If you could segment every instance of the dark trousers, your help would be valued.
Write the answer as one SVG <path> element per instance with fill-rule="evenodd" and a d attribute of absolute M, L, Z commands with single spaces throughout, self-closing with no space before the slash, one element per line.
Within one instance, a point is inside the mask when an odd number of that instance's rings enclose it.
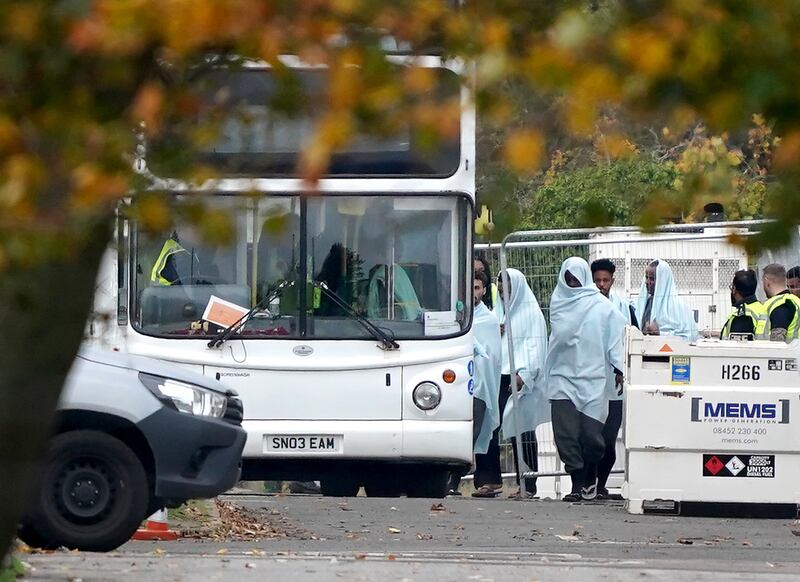
<path fill-rule="evenodd" d="M 616 460 L 616 443 L 619 431 L 622 423 L 623 413 L 623 400 L 613 400 L 609 402 L 609 414 L 602 432 L 605 445 L 605 449 L 604 454 L 598 465 L 598 490 L 605 489 L 608 478 Z"/>
<path fill-rule="evenodd" d="M 474 485 L 476 489 L 483 485 L 492 484 L 502 484 L 499 444 L 499 440 L 500 426 L 493 433 L 486 454 L 477 454 L 475 462 L 476 466 L 474 476 Z M 510 394 L 509 390 L 510 384 L 510 375 L 502 375 L 498 397 L 498 401 L 500 418 L 502 420 L 506 404 Z"/>
<path fill-rule="evenodd" d="M 604 424 L 578 411 L 574 404 L 569 400 L 551 400 L 552 423 L 556 446 L 560 457 L 572 479 L 572 492 L 578 492 L 582 486 L 594 484 L 597 476 L 597 466 L 605 451 L 605 443 L 603 439 L 603 430 Z"/>
<path fill-rule="evenodd" d="M 473 440 L 472 438 L 473 447 L 480 433 L 483 423 L 486 411 L 486 405 L 484 401 L 477 398 L 473 398 Z M 459 487 L 461 478 L 469 472 L 470 466 L 463 469 L 451 472 L 449 486 L 449 491 L 457 491 Z"/>
<path fill-rule="evenodd" d="M 534 431 L 522 432 L 522 451 L 524 462 L 532 471 L 538 471 L 538 443 L 536 439 L 536 435 Z M 536 481 L 535 477 L 525 478 L 525 486 L 526 492 L 533 494 L 537 493 Z M 511 441 L 513 453 L 515 470 L 518 475 L 520 472 L 518 455 L 515 437 L 511 437 Z M 520 480 L 517 480 L 518 485 Z"/>

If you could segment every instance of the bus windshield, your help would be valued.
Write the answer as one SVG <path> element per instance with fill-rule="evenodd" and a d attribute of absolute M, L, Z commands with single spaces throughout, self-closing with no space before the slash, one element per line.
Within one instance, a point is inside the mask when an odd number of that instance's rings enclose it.
<path fill-rule="evenodd" d="M 212 295 L 247 310 L 282 285 L 281 291 L 264 312 L 250 319 L 239 333 L 239 337 L 264 338 L 372 339 L 362 324 L 320 289 L 322 282 L 356 312 L 364 316 L 396 340 L 458 335 L 468 328 L 470 314 L 466 276 L 469 265 L 467 247 L 470 211 L 467 199 L 460 196 L 399 195 L 298 197 L 269 195 L 258 198 L 219 196 L 205 198 L 205 204 L 228 213 L 234 222 L 233 235 L 225 243 L 212 243 L 195 227 L 176 219 L 169 230 L 156 234 L 133 228 L 132 271 L 135 275 L 132 311 L 134 328 L 148 335 L 191 338 L 212 336 L 221 328 L 204 323 L 203 317 Z M 196 196 L 176 197 L 176 203 L 197 202 Z"/>
<path fill-rule="evenodd" d="M 193 115 L 184 115 L 172 121 L 148 146 L 147 162 L 154 174 L 165 177 L 171 174 L 171 163 L 181 164 L 182 156 L 195 155 L 198 161 L 227 177 L 268 177 L 297 175 L 299 154 L 308 144 L 325 113 L 327 73 L 324 69 L 292 69 L 278 74 L 267 68 L 244 67 L 212 69 L 198 76 L 190 90 L 198 104 Z M 413 121 L 410 115 L 404 115 L 385 127 L 375 128 L 369 132 L 358 127 L 345 145 L 332 153 L 326 175 L 332 177 L 443 177 L 455 174 L 460 162 L 460 136 L 457 129 L 446 135 L 432 135 L 431 129 Z M 461 87 L 458 75 L 447 69 L 433 69 L 435 81 L 429 93 L 418 97 L 418 106 L 430 105 L 440 108 L 449 103 L 459 104 Z M 201 126 L 214 128 L 215 138 L 191 140 Z"/>

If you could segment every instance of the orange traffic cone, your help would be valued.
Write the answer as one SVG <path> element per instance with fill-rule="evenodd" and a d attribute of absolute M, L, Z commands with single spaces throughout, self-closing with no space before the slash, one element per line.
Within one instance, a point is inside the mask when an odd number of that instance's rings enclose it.
<path fill-rule="evenodd" d="M 168 517 L 166 508 L 163 508 L 148 517 L 143 528 L 139 528 L 134 534 L 132 539 L 136 540 L 151 541 L 168 541 L 177 539 L 181 535 L 176 531 L 170 530 L 168 524 Z"/>

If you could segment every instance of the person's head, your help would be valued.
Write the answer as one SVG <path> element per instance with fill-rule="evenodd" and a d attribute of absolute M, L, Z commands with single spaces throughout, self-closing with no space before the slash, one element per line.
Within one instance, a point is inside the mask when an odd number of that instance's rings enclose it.
<path fill-rule="evenodd" d="M 732 304 L 739 303 L 744 299 L 755 294 L 757 287 L 757 277 L 755 271 L 749 270 L 740 270 L 735 273 L 730 287 L 731 293 L 731 300 Z"/>
<path fill-rule="evenodd" d="M 481 303 L 486 293 L 489 283 L 488 279 L 485 273 L 481 271 L 477 271 L 474 273 L 473 292 L 473 297 L 474 305 L 476 306 Z"/>
<path fill-rule="evenodd" d="M 765 293 L 768 298 L 772 297 L 787 289 L 787 279 L 785 267 L 779 264 L 771 264 L 764 267 L 762 279 L 763 288 Z"/>
<path fill-rule="evenodd" d="M 568 286 L 572 288 L 578 288 L 582 286 L 580 281 L 568 270 L 565 273 L 565 281 Z"/>
<path fill-rule="evenodd" d="M 512 268 L 507 268 L 507 283 L 508 287 L 504 290 L 503 288 L 506 283 L 502 272 L 498 275 L 497 284 L 499 288 L 501 300 L 504 301 L 503 292 L 508 295 L 508 303 L 503 305 L 507 316 L 516 310 L 523 304 L 536 301 L 535 296 L 532 291 L 524 274 L 519 270 Z"/>
<path fill-rule="evenodd" d="M 788 288 L 795 296 L 800 297 L 800 266 L 795 266 L 787 271 L 787 284 Z"/>
<path fill-rule="evenodd" d="M 497 275 L 497 282 L 498 296 L 502 302 L 504 299 L 504 295 L 506 292 L 504 289 L 503 274 L 502 272 Z M 507 292 L 510 299 L 512 290 L 512 285 L 509 277 L 508 287 Z"/>
<path fill-rule="evenodd" d="M 648 295 L 654 295 L 656 286 L 656 277 L 658 264 L 659 264 L 657 260 L 652 262 L 646 267 L 645 274 L 645 283 Z"/>
<path fill-rule="evenodd" d="M 488 283 L 492 281 L 490 266 L 484 257 L 475 254 L 473 261 L 474 273 L 481 273 L 485 274 L 487 280 L 486 289 L 488 290 L 491 285 Z M 493 307 L 493 302 L 492 293 L 484 293 L 484 302 L 491 310 Z"/>
<path fill-rule="evenodd" d="M 597 291 L 597 289 L 592 282 L 592 276 L 589 264 L 581 257 L 574 256 L 563 261 L 559 274 L 559 279 L 557 289 L 564 285 L 569 288 L 574 289 L 586 288 Z"/>
<path fill-rule="evenodd" d="M 616 268 L 613 262 L 604 258 L 596 260 L 591 263 L 591 270 L 593 278 L 593 282 L 604 296 L 608 297 L 611 289 L 615 281 L 614 276 Z"/>

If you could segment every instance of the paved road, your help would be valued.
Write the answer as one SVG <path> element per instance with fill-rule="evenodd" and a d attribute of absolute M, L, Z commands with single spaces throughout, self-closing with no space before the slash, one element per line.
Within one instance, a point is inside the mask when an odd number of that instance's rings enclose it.
<path fill-rule="evenodd" d="M 280 533 L 275 537 L 243 541 L 182 540 L 177 542 L 131 542 L 112 555 L 72 554 L 34 555 L 27 560 L 33 565 L 32 579 L 90 580 L 125 579 L 173 580 L 218 579 L 263 580 L 265 576 L 315 580 L 351 579 L 358 580 L 632 580 L 668 578 L 674 580 L 796 580 L 800 578 L 800 537 L 792 533 L 800 527 L 794 520 L 695 518 L 667 516 L 635 516 L 627 514 L 621 504 L 570 504 L 554 501 L 519 502 L 495 499 L 450 498 L 440 501 L 414 499 L 328 498 L 305 496 L 238 496 L 225 498 L 244 508 L 248 516 Z"/>

